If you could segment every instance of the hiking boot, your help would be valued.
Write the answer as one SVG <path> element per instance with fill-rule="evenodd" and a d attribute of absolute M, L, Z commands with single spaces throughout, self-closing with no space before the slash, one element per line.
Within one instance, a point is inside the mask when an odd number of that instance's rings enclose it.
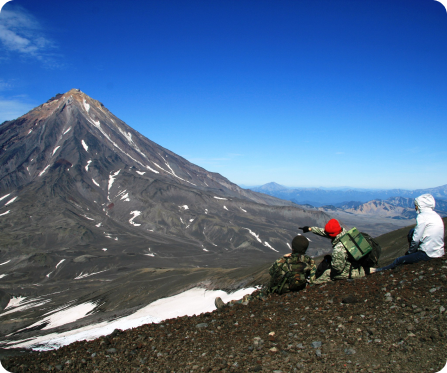
<path fill-rule="evenodd" d="M 220 309 L 225 306 L 225 304 L 220 297 L 216 297 L 215 300 L 215 307 L 218 309 Z"/>

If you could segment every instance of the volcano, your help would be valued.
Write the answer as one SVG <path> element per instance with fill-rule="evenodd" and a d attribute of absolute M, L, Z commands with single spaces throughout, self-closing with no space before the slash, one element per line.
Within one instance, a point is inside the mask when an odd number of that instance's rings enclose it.
<path fill-rule="evenodd" d="M 119 255 L 119 265 L 135 267 L 141 264 L 152 266 L 180 265 L 185 266 L 210 266 L 229 267 L 250 265 L 272 259 L 290 250 L 289 244 L 300 224 L 323 226 L 328 217 L 324 212 L 307 211 L 290 202 L 241 188 L 217 173 L 209 172 L 144 137 L 110 112 L 100 103 L 77 89 L 73 89 L 64 94 L 59 94 L 16 120 L 4 122 L 0 128 L 0 261 L 31 261 L 33 276 L 46 277 L 47 273 L 33 273 L 41 266 L 55 269 L 50 276 L 57 276 L 67 265 L 76 267 L 70 276 L 92 266 L 91 271 L 98 272 L 110 267 Z M 316 238 L 311 248 L 316 251 L 328 248 L 327 243 Z M 99 258 L 108 259 L 103 266 Z M 64 258 L 64 263 L 54 268 Z"/>

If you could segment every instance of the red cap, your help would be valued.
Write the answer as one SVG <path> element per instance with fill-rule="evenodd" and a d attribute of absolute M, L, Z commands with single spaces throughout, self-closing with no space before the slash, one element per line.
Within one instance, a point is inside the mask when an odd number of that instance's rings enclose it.
<path fill-rule="evenodd" d="M 342 232 L 342 229 L 339 223 L 336 219 L 333 219 L 329 220 L 325 227 L 325 232 L 331 237 L 335 237 Z"/>

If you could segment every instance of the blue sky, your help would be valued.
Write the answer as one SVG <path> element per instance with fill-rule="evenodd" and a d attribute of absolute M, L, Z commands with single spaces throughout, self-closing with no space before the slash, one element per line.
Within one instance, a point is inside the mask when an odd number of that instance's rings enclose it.
<path fill-rule="evenodd" d="M 101 102 L 112 112 L 146 137 L 210 171 L 217 172 L 239 185 L 259 185 L 272 181 L 288 186 L 347 186 L 369 188 L 425 188 L 447 184 L 447 10 L 436 0 L 224 0 L 182 1 L 160 0 L 125 2 L 96 0 L 75 2 L 15 0 L 6 4 L 0 14 L 0 121 L 15 119 L 56 94 L 76 87 Z"/>

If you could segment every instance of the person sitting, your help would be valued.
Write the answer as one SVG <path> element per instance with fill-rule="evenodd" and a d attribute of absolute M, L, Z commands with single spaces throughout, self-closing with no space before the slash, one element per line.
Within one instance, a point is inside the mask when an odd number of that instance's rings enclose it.
<path fill-rule="evenodd" d="M 312 283 L 315 281 L 316 266 L 314 260 L 305 254 L 309 245 L 309 240 L 301 235 L 297 235 L 292 241 L 292 253 L 285 254 L 284 256 L 276 260 L 269 269 L 270 279 L 269 284 L 262 287 L 259 291 L 255 291 L 253 294 L 244 296 L 241 300 L 233 300 L 228 303 L 229 305 L 238 304 L 246 304 L 254 299 L 259 299 L 263 300 L 267 298 L 269 294 L 274 293 L 282 294 L 293 291 L 298 291 L 305 288 L 307 282 Z M 216 297 L 215 302 L 216 309 L 220 309 L 226 305 L 220 297 Z"/>
<path fill-rule="evenodd" d="M 416 212 L 417 212 L 416 227 L 410 231 L 408 236 L 409 242 L 409 248 L 407 252 L 404 256 L 396 258 L 390 265 L 375 269 L 371 267 L 371 273 L 395 268 L 397 265 L 415 263 L 421 261 L 427 261 L 433 258 L 443 257 L 444 253 L 444 226 L 442 218 L 434 211 L 435 205 L 435 198 L 430 194 L 423 194 L 414 200 Z"/>
<path fill-rule="evenodd" d="M 349 254 L 340 240 L 347 232 L 347 230 L 341 227 L 340 223 L 335 219 L 330 219 L 324 228 L 304 226 L 299 228 L 305 233 L 310 232 L 331 239 L 333 250 L 331 256 L 332 257 L 331 261 L 330 268 L 326 269 L 323 274 L 316 279 L 315 284 L 321 284 L 333 280 L 349 279 L 363 277 L 365 276 L 365 271 L 362 266 L 358 263 L 349 259 Z"/>

